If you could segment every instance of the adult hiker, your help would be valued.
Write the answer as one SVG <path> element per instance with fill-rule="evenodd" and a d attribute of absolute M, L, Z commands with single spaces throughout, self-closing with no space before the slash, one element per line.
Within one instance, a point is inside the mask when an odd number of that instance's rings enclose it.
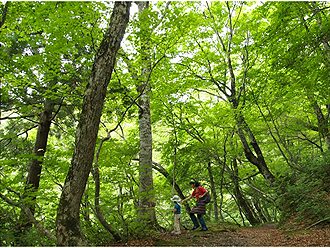
<path fill-rule="evenodd" d="M 191 229 L 193 230 L 197 229 L 200 225 L 202 226 L 202 230 L 204 231 L 208 230 L 208 229 L 205 222 L 203 218 L 203 216 L 206 212 L 206 204 L 201 198 L 205 196 L 205 195 L 209 193 L 204 187 L 200 186 L 199 182 L 195 181 L 191 181 L 190 184 L 192 188 L 194 188 L 193 192 L 192 192 L 191 196 L 187 197 L 186 199 L 182 200 L 182 204 L 185 201 L 189 200 L 194 197 L 198 198 L 197 199 L 196 206 L 194 206 L 190 213 L 190 217 L 194 224 L 194 227 Z M 199 223 L 198 224 L 197 218 L 199 219 Z M 197 214 L 197 217 L 195 215 L 193 214 Z"/>

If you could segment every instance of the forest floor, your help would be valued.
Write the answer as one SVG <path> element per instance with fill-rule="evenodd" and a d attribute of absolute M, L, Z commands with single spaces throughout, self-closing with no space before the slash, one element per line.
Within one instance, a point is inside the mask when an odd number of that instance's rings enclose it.
<path fill-rule="evenodd" d="M 195 247 L 219 247 L 223 246 L 256 247 L 298 247 L 330 247 L 330 226 L 319 225 L 307 230 L 303 229 L 292 231 L 288 231 L 277 229 L 275 224 L 266 224 L 259 227 L 225 227 L 221 224 L 209 224 L 209 231 L 189 230 L 182 230 L 181 235 L 174 235 L 168 232 L 159 234 L 155 237 L 144 239 L 139 239 L 131 240 L 125 243 L 116 243 L 105 245 L 108 246 L 138 246 L 142 247 L 157 246 L 167 246 L 180 247 L 184 246 Z"/>

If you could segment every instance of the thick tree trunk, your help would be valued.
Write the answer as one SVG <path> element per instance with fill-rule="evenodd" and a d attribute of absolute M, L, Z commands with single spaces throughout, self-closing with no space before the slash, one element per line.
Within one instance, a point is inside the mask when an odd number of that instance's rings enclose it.
<path fill-rule="evenodd" d="M 140 145 L 139 162 L 139 200 L 138 219 L 141 221 L 154 223 L 156 220 L 155 211 L 151 204 L 153 200 L 154 196 L 153 187 L 152 162 L 152 136 L 151 131 L 150 108 L 149 98 L 148 94 L 142 94 L 139 103 L 140 107 L 139 114 Z"/>
<path fill-rule="evenodd" d="M 87 180 L 92 167 L 98 130 L 104 102 L 108 86 L 115 63 L 117 53 L 124 35 L 129 19 L 129 9 L 132 2 L 115 2 L 108 29 L 107 30 L 96 54 L 90 78 L 84 94 L 83 107 L 76 133 L 76 139 L 74 152 L 71 164 L 64 185 L 58 208 L 56 223 L 57 246 L 84 246 L 89 245 L 81 229 L 79 212 L 82 196 L 84 192 Z"/>
<path fill-rule="evenodd" d="M 152 163 L 152 137 L 149 95 L 151 91 L 149 81 L 149 76 L 151 72 L 149 41 L 148 40 L 150 31 L 148 25 L 142 25 L 141 28 L 140 37 L 142 46 L 141 51 L 142 63 L 141 74 L 137 88 L 138 93 L 141 95 L 139 99 L 139 130 L 140 142 L 139 165 L 139 191 L 138 214 L 138 221 L 145 224 L 151 224 L 150 227 L 155 226 L 156 224 L 156 219 L 155 210 L 151 204 L 154 198 L 153 186 Z M 148 21 L 143 13 L 147 9 L 149 8 L 149 1 L 142 2 L 137 2 L 140 16 L 142 23 L 146 24 Z"/>

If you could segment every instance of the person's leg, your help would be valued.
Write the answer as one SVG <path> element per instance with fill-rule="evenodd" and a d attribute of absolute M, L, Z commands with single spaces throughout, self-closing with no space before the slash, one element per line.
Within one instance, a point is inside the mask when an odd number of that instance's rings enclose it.
<path fill-rule="evenodd" d="M 174 214 L 175 218 L 174 223 L 174 233 L 176 234 L 180 234 L 180 218 L 181 214 Z"/>
<path fill-rule="evenodd" d="M 198 214 L 197 216 L 202 227 L 202 230 L 206 230 L 204 231 L 208 230 L 208 229 L 204 220 L 202 216 L 204 216 L 202 214 Z"/>
<path fill-rule="evenodd" d="M 199 227 L 199 224 L 195 215 L 191 213 L 190 212 L 190 217 L 194 224 L 194 226 L 193 230 Z"/>
<path fill-rule="evenodd" d="M 174 216 L 174 222 L 173 231 L 170 233 L 175 233 L 176 231 L 176 214 L 172 215 Z"/>

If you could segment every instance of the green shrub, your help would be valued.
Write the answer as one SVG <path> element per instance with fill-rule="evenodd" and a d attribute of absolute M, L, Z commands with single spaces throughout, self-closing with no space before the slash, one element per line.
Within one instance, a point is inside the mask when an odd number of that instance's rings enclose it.
<path fill-rule="evenodd" d="M 330 185 L 330 152 L 325 152 L 316 157 L 306 159 L 301 167 L 293 170 L 291 173 L 281 178 L 277 193 L 278 194 L 277 201 L 278 205 L 281 210 L 280 224 L 284 225 L 290 221 L 293 221 L 297 224 L 303 224 L 307 225 L 322 219 L 330 217 L 330 191 L 329 193 Z"/>

